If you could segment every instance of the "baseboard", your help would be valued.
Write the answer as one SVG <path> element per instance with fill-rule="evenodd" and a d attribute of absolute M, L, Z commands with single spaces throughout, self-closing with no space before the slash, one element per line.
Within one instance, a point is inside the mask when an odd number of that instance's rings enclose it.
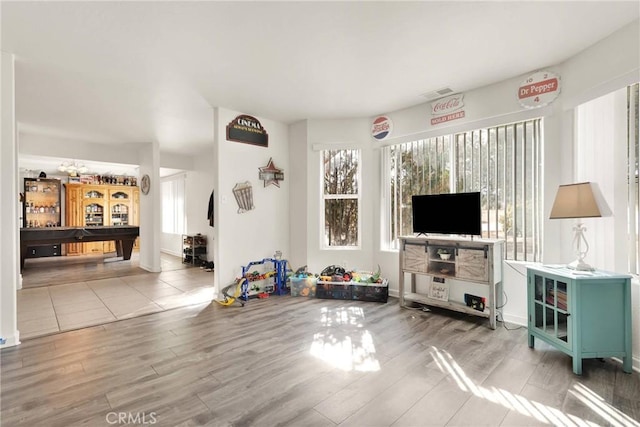
<path fill-rule="evenodd" d="M 20 344 L 19 335 L 20 335 L 19 331 L 16 330 L 13 335 L 14 336 L 1 337 L 5 340 L 4 344 L 0 344 L 0 348 L 4 348 L 16 346 Z"/>
<path fill-rule="evenodd" d="M 505 321 L 505 322 L 522 326 L 527 326 L 528 324 L 528 319 L 525 317 L 503 313 L 502 318 L 501 320 Z"/>
<path fill-rule="evenodd" d="M 149 272 L 156 273 L 161 272 L 161 268 L 157 269 L 157 270 L 150 266 L 140 263 L 139 266 L 140 268 Z"/>
<path fill-rule="evenodd" d="M 173 251 L 168 249 L 161 249 L 160 251 L 163 253 L 174 256 L 179 258 L 183 257 L 181 253 L 177 251 Z"/>

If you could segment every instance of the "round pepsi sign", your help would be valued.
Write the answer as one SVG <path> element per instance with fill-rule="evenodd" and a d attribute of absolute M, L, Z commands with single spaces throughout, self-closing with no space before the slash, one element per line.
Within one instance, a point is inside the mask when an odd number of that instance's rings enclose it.
<path fill-rule="evenodd" d="M 391 134 L 393 126 L 391 119 L 385 116 L 380 116 L 373 120 L 372 126 L 372 130 L 371 130 L 373 138 L 377 140 L 383 140 Z"/>

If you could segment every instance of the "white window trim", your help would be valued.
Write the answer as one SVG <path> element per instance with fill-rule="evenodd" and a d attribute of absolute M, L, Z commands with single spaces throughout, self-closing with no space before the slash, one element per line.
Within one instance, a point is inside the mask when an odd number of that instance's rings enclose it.
<path fill-rule="evenodd" d="M 162 217 L 164 209 L 161 209 L 161 223 L 162 233 L 169 235 L 180 235 L 185 234 L 188 228 L 187 219 L 187 210 L 186 212 L 187 200 L 186 183 L 187 175 L 183 173 L 180 173 L 169 176 L 161 178 L 161 189 L 164 183 L 173 181 L 175 182 L 179 182 L 182 188 L 183 197 L 184 203 L 184 208 L 182 212 L 183 216 L 183 230 L 175 233 L 171 232 L 164 232 L 164 221 Z M 161 198 L 163 197 L 161 194 Z"/>
<path fill-rule="evenodd" d="M 380 175 L 381 179 L 381 214 L 380 218 L 383 225 L 380 228 L 381 235 L 380 244 L 380 250 L 387 252 L 396 252 L 399 250 L 398 246 L 398 240 L 392 239 L 391 220 L 391 211 L 388 206 L 391 200 L 391 191 L 389 183 L 390 177 L 390 166 L 388 157 L 383 153 L 381 156 L 381 163 L 382 171 Z M 399 139 L 394 143 L 387 143 L 383 148 L 407 143 L 411 143 L 417 140 L 438 138 L 450 135 L 453 137 L 449 140 L 450 149 L 450 153 L 454 153 L 455 135 L 465 133 L 478 131 L 490 128 L 504 127 L 521 123 L 539 120 L 542 125 L 544 117 L 539 115 L 540 111 L 533 111 L 533 116 L 509 123 L 500 122 L 489 126 L 476 128 L 477 124 L 475 122 L 472 129 L 458 131 L 452 128 L 446 130 L 443 134 L 441 130 L 437 134 L 429 132 L 430 136 L 422 138 L 409 138 L 405 137 L 401 140 Z M 454 188 L 457 164 L 452 161 L 450 167 L 450 188 Z M 542 238 L 540 234 L 533 257 L 541 258 Z M 542 132 L 538 136 L 540 145 L 532 155 L 538 158 L 544 144 Z M 540 228 L 541 217 L 534 219 L 533 228 Z M 537 174 L 536 179 L 540 180 L 541 176 Z M 539 182 L 535 187 L 540 188 Z M 492 123 L 495 121 L 487 121 Z"/>
<path fill-rule="evenodd" d="M 362 250 L 362 217 L 361 213 L 362 203 L 361 197 L 362 187 L 362 151 L 360 147 L 356 147 L 351 144 L 314 144 L 313 149 L 318 152 L 319 174 L 319 184 L 320 204 L 319 208 L 320 216 L 319 238 L 320 246 L 320 250 L 324 251 L 333 250 L 345 251 L 358 250 Z M 359 164 L 357 172 L 357 178 L 358 184 L 357 195 L 346 194 L 336 195 L 324 195 L 324 175 L 323 150 L 357 150 L 359 159 Z M 325 199 L 356 199 L 358 207 L 358 222 L 357 227 L 358 233 L 357 244 L 353 246 L 332 246 L 325 243 Z"/>

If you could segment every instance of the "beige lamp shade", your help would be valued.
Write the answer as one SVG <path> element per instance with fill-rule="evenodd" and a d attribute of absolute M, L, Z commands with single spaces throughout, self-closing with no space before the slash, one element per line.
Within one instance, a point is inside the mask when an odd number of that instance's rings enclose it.
<path fill-rule="evenodd" d="M 576 184 L 560 185 L 557 192 L 550 215 L 550 219 L 575 218 L 601 217 L 602 213 L 597 202 L 590 182 Z"/>

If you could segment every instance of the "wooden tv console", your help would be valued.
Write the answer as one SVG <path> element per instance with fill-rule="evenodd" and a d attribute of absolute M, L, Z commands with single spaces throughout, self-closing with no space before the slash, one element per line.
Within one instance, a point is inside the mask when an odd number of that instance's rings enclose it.
<path fill-rule="evenodd" d="M 438 236 L 438 237 L 400 237 L 399 264 L 400 268 L 399 281 L 399 304 L 403 307 L 412 302 L 438 307 L 488 318 L 492 329 L 496 328 L 497 309 L 502 302 L 502 273 L 503 241 L 490 239 L 476 239 L 457 237 Z M 475 294 L 485 298 L 486 304 L 483 311 L 468 306 L 458 292 L 451 291 L 463 287 L 471 285 L 481 285 L 482 293 Z M 435 298 L 427 293 L 416 293 L 416 275 L 425 276 L 430 286 L 436 284 L 446 288 L 452 296 Z M 410 289 L 405 289 L 405 274 L 410 274 Z M 446 250 L 451 253 L 448 259 L 442 259 L 439 253 Z"/>

